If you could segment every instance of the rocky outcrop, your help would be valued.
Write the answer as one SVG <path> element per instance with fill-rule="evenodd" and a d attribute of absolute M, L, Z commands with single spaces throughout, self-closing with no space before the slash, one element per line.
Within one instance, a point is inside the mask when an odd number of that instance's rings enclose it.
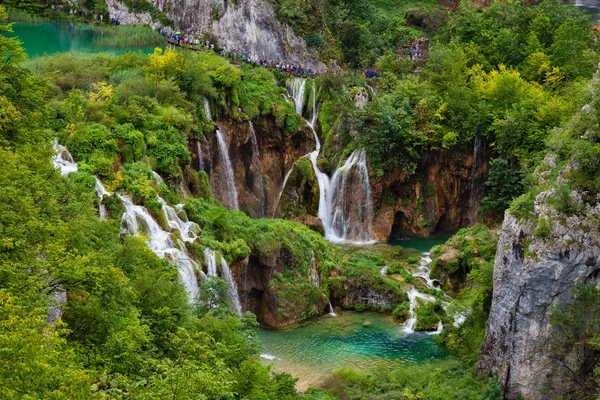
<path fill-rule="evenodd" d="M 400 172 L 393 172 L 371 179 L 372 193 L 376 211 L 372 227 L 372 235 L 379 240 L 386 240 L 392 236 L 409 233 L 426 236 L 431 234 L 455 229 L 474 224 L 477 220 L 477 211 L 483 195 L 484 182 L 487 178 L 488 163 L 491 152 L 484 144 L 481 149 L 470 154 L 445 151 L 435 151 L 424 154 L 414 174 L 407 176 Z"/>
<path fill-rule="evenodd" d="M 478 366 L 479 371 L 485 374 L 496 374 L 503 389 L 505 398 L 510 399 L 523 398 L 529 400 L 545 399 L 549 397 L 545 390 L 551 379 L 560 379 L 550 374 L 550 361 L 543 347 L 551 333 L 552 327 L 547 320 L 555 302 L 565 302 L 569 300 L 576 285 L 583 283 L 597 282 L 600 271 L 600 237 L 596 220 L 600 215 L 600 206 L 585 205 L 576 191 L 571 192 L 571 201 L 580 211 L 573 215 L 566 215 L 555 210 L 547 201 L 555 195 L 555 188 L 540 193 L 534 201 L 534 218 L 518 220 L 507 211 L 498 245 L 493 277 L 494 281 L 493 298 L 488 325 Z"/>
<path fill-rule="evenodd" d="M 301 277 L 302 269 L 297 264 L 293 254 L 287 247 L 282 246 L 275 251 L 267 255 L 255 251 L 246 259 L 231 266 L 237 284 L 243 311 L 250 311 L 254 313 L 262 326 L 280 328 L 294 324 L 309 317 L 323 314 L 328 302 L 326 296 L 321 293 L 318 285 L 320 281 L 319 270 L 313 257 L 309 271 L 309 276 Z M 282 274 L 287 271 L 289 276 L 295 271 L 298 275 L 296 280 L 291 279 L 286 282 L 282 282 L 277 279 L 276 274 Z M 312 285 L 306 285 L 303 283 L 312 281 Z"/>
<path fill-rule="evenodd" d="M 153 23 L 151 14 L 147 12 L 138 12 L 140 13 L 131 12 L 127 6 L 117 0 L 106 0 L 107 7 L 110 18 L 114 18 L 118 20 L 121 24 L 132 25 L 150 25 Z"/>
<path fill-rule="evenodd" d="M 319 71 L 325 68 L 324 64 L 318 60 L 316 51 L 309 51 L 303 38 L 296 36 L 290 27 L 280 23 L 277 19 L 272 5 L 267 0 L 240 0 L 233 2 L 222 0 L 152 0 L 153 5 L 160 11 L 165 13 L 174 23 L 174 28 L 183 32 L 216 43 L 227 51 L 246 55 L 253 58 L 270 60 L 299 65 Z M 119 17 L 121 23 L 128 24 L 148 23 L 149 14 L 145 13 L 141 15 L 122 12 L 128 8 L 117 0 L 108 0 L 110 17 Z"/>
<path fill-rule="evenodd" d="M 320 190 L 314 170 L 307 156 L 296 161 L 281 194 L 275 213 L 276 218 L 293 219 L 305 216 L 309 218 L 318 215 L 319 200 Z"/>
<path fill-rule="evenodd" d="M 260 170 L 263 176 L 257 176 L 253 163 L 253 149 L 249 124 L 245 121 L 237 122 L 229 120 L 222 120 L 215 123 L 225 136 L 234 173 L 235 183 L 238 194 L 239 209 L 246 212 L 253 217 L 272 216 L 278 201 L 286 172 L 290 170 L 295 161 L 314 147 L 314 139 L 311 131 L 306 127 L 293 134 L 284 134 L 271 118 L 266 118 L 254 123 L 255 134 L 260 155 Z M 223 163 L 220 161 L 217 149 L 216 135 L 212 132 L 207 134 L 205 139 L 200 139 L 200 146 L 197 145 L 196 140 L 190 141 L 189 148 L 192 155 L 192 167 L 197 170 L 201 167 L 211 178 L 213 193 L 217 199 L 222 200 L 225 196 Z M 199 161 L 198 149 L 200 149 L 202 162 Z M 261 216 L 261 209 L 265 210 Z"/>

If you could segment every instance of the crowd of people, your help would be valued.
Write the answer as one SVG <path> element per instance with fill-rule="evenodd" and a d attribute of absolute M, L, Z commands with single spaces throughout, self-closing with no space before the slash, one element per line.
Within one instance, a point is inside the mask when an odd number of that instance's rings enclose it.
<path fill-rule="evenodd" d="M 227 58 L 233 62 L 237 62 L 245 64 L 250 64 L 254 66 L 275 69 L 283 73 L 301 77 L 315 77 L 318 72 L 310 68 L 305 68 L 301 66 L 287 63 L 248 56 L 245 54 L 238 54 L 234 52 L 228 52 L 223 48 L 218 54 L 223 57 Z M 175 32 L 168 28 L 161 28 L 157 28 L 158 33 L 164 36 L 167 40 L 171 44 L 196 50 L 209 50 L 216 51 L 215 44 L 208 41 L 200 41 L 197 37 L 193 37 L 179 32 Z"/>

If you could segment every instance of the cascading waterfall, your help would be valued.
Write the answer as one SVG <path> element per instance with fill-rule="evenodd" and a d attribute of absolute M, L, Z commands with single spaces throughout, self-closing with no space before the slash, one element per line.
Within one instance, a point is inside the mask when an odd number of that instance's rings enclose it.
<path fill-rule="evenodd" d="M 197 147 L 198 161 L 198 165 L 199 171 L 203 171 L 204 169 L 204 164 L 202 155 L 202 151 L 201 142 L 199 138 L 197 141 Z"/>
<path fill-rule="evenodd" d="M 409 310 L 410 318 L 406 321 L 402 330 L 406 333 L 414 333 L 414 328 L 417 321 L 417 317 L 414 311 L 416 305 L 419 298 L 426 301 L 435 301 L 435 298 L 432 296 L 418 292 L 413 286 L 407 293 L 409 300 Z"/>
<path fill-rule="evenodd" d="M 111 195 L 111 193 L 106 190 L 103 184 L 98 177 L 95 177 L 96 182 L 95 185 L 95 189 L 97 193 L 99 204 L 99 211 L 100 217 L 102 220 L 106 220 L 106 212 L 105 207 L 103 203 L 103 199 L 105 195 Z"/>
<path fill-rule="evenodd" d="M 238 288 L 236 283 L 233 277 L 230 269 L 225 259 L 222 256 L 221 261 L 221 265 L 223 280 L 228 283 L 229 287 L 229 293 L 231 304 L 233 311 L 240 315 L 242 314 L 242 310 L 239 298 Z"/>
<path fill-rule="evenodd" d="M 229 295 L 233 311 L 241 315 L 242 310 L 237 286 L 230 269 L 225 259 L 221 256 L 221 267 L 223 280 L 229 284 Z M 208 247 L 204 249 L 204 257 L 209 277 L 218 277 L 217 271 L 216 252 Z"/>
<path fill-rule="evenodd" d="M 303 112 L 304 95 L 305 89 L 306 79 L 302 78 L 292 78 L 286 82 L 286 85 L 289 96 L 294 100 L 295 109 L 298 114 L 302 116 Z"/>
<path fill-rule="evenodd" d="M 314 170 L 319 186 L 319 199 L 318 216 L 322 221 L 326 239 L 335 242 L 341 242 L 346 241 L 358 243 L 367 243 L 372 241 L 370 231 L 373 215 L 369 177 L 365 150 L 357 150 L 351 154 L 342 167 L 338 168 L 331 179 L 317 167 L 317 160 L 320 152 L 321 144 L 315 129 L 318 112 L 316 102 L 316 91 L 314 83 L 311 88 L 312 92 L 311 96 L 313 101 L 310 120 L 305 120 L 313 133 L 316 145 L 315 150 L 308 155 Z M 294 99 L 297 113 L 301 115 L 303 110 L 302 104 L 306 79 L 295 78 L 288 81 L 287 86 L 290 97 Z M 357 186 L 362 189 L 357 192 Z M 357 185 L 350 184 L 356 181 Z M 285 187 L 285 182 L 282 191 Z"/>
<path fill-rule="evenodd" d="M 283 192 L 285 188 L 290 175 L 293 171 L 293 166 L 286 174 L 284 178 L 282 186 L 280 191 L 278 195 L 278 199 L 273 210 L 273 217 L 275 217 L 275 215 L 279 206 Z"/>
<path fill-rule="evenodd" d="M 232 210 L 239 210 L 238 199 L 238 193 L 235 185 L 233 169 L 225 139 L 222 132 L 217 128 L 216 133 L 219 155 L 222 165 L 224 182 L 225 189 L 221 201 L 226 207 Z"/>
<path fill-rule="evenodd" d="M 209 248 L 205 248 L 204 252 L 204 256 L 205 262 L 207 266 L 207 275 L 210 277 L 218 276 L 217 275 L 216 254 L 215 251 Z"/>
<path fill-rule="evenodd" d="M 367 242 L 371 241 L 370 229 L 372 221 L 373 211 L 371 200 L 371 192 L 366 159 L 366 151 L 358 150 L 351 154 L 342 167 L 337 169 L 325 190 L 325 202 L 324 207 L 319 206 L 319 216 L 323 223 L 326 238 L 331 241 L 342 241 L 349 240 L 357 242 Z M 353 186 L 353 182 L 358 183 Z"/>
<path fill-rule="evenodd" d="M 212 121 L 212 117 L 211 113 L 210 106 L 208 99 L 205 97 L 203 97 L 203 101 L 204 111 L 207 118 Z"/>
<path fill-rule="evenodd" d="M 262 172 L 262 167 L 259 149 L 255 131 L 252 122 L 249 121 L 250 132 L 251 134 L 252 156 L 252 166 L 251 166 L 253 173 L 253 190 L 259 201 L 258 213 L 258 217 L 261 218 L 265 216 L 266 202 L 266 189 L 263 181 Z"/>
<path fill-rule="evenodd" d="M 164 180 L 163 179 L 157 172 L 153 171 L 152 172 L 153 176 L 155 179 L 157 184 L 164 184 Z"/>
<path fill-rule="evenodd" d="M 192 302 L 198 297 L 199 290 L 195 271 L 199 270 L 197 264 L 189 257 L 183 243 L 179 243 L 180 248 L 174 243 L 169 232 L 164 231 L 143 206 L 135 205 L 130 198 L 119 194 L 121 200 L 125 209 L 122 218 L 122 231 L 131 235 L 135 235 L 142 230 L 146 233 L 149 239 L 147 242 L 148 247 L 158 256 L 162 258 L 166 258 L 173 263 L 178 266 L 179 276 L 189 297 L 189 301 Z M 186 224 L 178 218 L 175 212 L 171 213 L 167 209 L 163 208 L 164 213 L 170 226 L 179 229 L 179 226 L 183 226 Z M 195 240 L 195 236 L 189 230 L 185 233 L 180 231 L 184 240 L 189 241 Z M 164 204 L 164 201 L 159 197 L 160 201 Z"/>
<path fill-rule="evenodd" d="M 70 152 L 64 146 L 60 145 L 55 141 L 53 147 L 57 154 L 53 158 L 53 163 L 54 167 L 60 169 L 61 175 L 66 176 L 71 173 L 76 172 L 78 168 L 77 163 L 75 163 L 73 158 Z"/>
<path fill-rule="evenodd" d="M 432 261 L 429 251 L 422 254 L 422 259 L 417 267 L 417 271 L 411 275 L 419 277 L 425 280 L 428 287 L 432 289 L 438 289 L 435 284 L 436 280 L 435 279 L 431 279 L 430 274 L 430 265 Z"/>
<path fill-rule="evenodd" d="M 337 315 L 334 311 L 334 310 L 330 301 L 329 302 L 329 315 L 333 317 L 337 317 Z"/>

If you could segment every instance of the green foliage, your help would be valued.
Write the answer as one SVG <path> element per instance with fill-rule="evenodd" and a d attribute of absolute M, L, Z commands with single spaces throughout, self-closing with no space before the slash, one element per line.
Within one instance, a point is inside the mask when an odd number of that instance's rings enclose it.
<path fill-rule="evenodd" d="M 487 191 L 486 195 L 482 201 L 481 206 L 482 211 L 492 211 L 501 215 L 509 206 L 511 201 L 516 197 L 522 193 L 522 187 L 518 173 L 515 169 L 510 167 L 509 163 L 504 159 L 498 158 L 490 161 L 490 170 L 488 178 L 485 184 L 487 187 Z"/>
<path fill-rule="evenodd" d="M 498 233 L 489 230 L 484 224 L 479 224 L 470 228 L 462 229 L 444 245 L 435 248 L 432 252 L 432 269 L 431 276 L 441 281 L 443 289 L 449 289 L 450 283 L 458 298 L 451 303 L 448 311 L 449 315 L 463 314 L 465 321 L 457 328 L 447 323 L 442 338 L 449 351 L 461 360 L 470 364 L 474 364 L 478 358 L 491 306 L 493 289 L 493 269 L 498 238 Z M 451 259 L 445 258 L 445 254 L 453 255 Z"/>
<path fill-rule="evenodd" d="M 552 327 L 550 338 L 544 345 L 544 350 L 551 360 L 552 375 L 555 379 L 547 390 L 554 396 L 562 396 L 571 395 L 581 398 L 594 398 L 598 392 L 597 368 L 600 364 L 600 348 L 597 341 L 600 334 L 600 291 L 592 284 L 577 286 L 574 291 L 570 300 L 557 303 L 552 309 L 549 320 Z"/>
<path fill-rule="evenodd" d="M 454 359 L 436 361 L 420 365 L 409 365 L 393 369 L 379 368 L 372 372 L 358 371 L 351 369 L 342 369 L 335 372 L 329 391 L 338 398 L 351 399 L 371 398 L 376 399 L 424 399 L 439 400 L 453 399 L 494 400 L 502 398 L 498 385 L 491 380 L 487 382 L 481 381 L 474 377 L 472 368 L 468 365 Z"/>

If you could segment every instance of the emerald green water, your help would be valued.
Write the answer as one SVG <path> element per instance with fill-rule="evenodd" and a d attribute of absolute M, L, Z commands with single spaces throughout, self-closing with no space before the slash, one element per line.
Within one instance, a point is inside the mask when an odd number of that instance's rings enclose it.
<path fill-rule="evenodd" d="M 446 357 L 446 351 L 435 343 L 432 336 L 418 333 L 407 335 L 401 331 L 401 326 L 390 317 L 370 312 L 345 312 L 337 317 L 324 316 L 317 321 L 285 331 L 260 330 L 260 338 L 264 345 L 263 353 L 276 358 L 272 360 L 262 359 L 265 364 L 273 363 L 273 369 L 277 372 L 287 372 L 300 379 L 297 386 L 300 390 L 322 383 L 337 369 L 347 367 L 363 370 L 379 365 L 398 366 L 408 363 L 420 363 L 428 360 Z"/>
<path fill-rule="evenodd" d="M 97 45 L 97 39 L 102 34 L 85 24 L 63 21 L 54 21 L 50 22 L 15 22 L 13 26 L 13 32 L 2 33 L 9 37 L 17 36 L 23 43 L 23 47 L 30 58 L 36 57 L 46 54 L 53 54 L 59 52 L 67 52 L 74 51 L 95 53 L 99 52 L 122 53 L 129 51 L 141 51 L 145 53 L 150 53 L 154 51 L 154 46 L 146 47 L 127 47 L 123 48 L 109 47 L 101 47 Z"/>
<path fill-rule="evenodd" d="M 392 237 L 388 242 L 389 245 L 398 246 L 415 249 L 420 253 L 429 252 L 431 248 L 437 245 L 444 244 L 447 240 L 451 238 L 454 232 L 444 232 L 431 237 L 424 238 L 422 237 Z"/>

